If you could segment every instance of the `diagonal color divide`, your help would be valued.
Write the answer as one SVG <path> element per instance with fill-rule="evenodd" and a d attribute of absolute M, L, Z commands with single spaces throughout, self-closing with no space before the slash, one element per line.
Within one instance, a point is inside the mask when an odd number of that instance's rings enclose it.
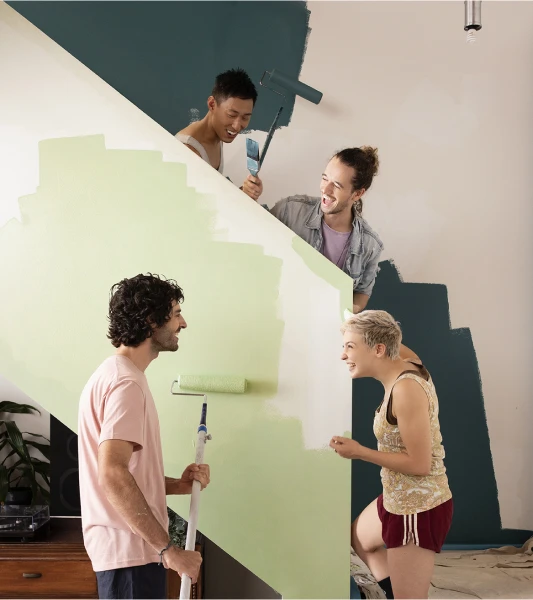
<path fill-rule="evenodd" d="M 284 328 L 277 307 L 283 260 L 265 254 L 261 246 L 224 241 L 225 231 L 215 228 L 217 212 L 215 198 L 200 194 L 186 185 L 186 170 L 183 164 L 162 162 L 161 153 L 149 151 L 107 150 L 103 135 L 42 141 L 39 145 L 40 180 L 36 193 L 20 199 L 22 223 L 12 220 L 0 229 L 0 255 L 9 258 L 0 265 L 0 276 L 9 293 L 4 298 L 0 321 L 0 362 L 5 375 L 75 431 L 79 393 L 93 369 L 113 350 L 105 337 L 109 286 L 123 277 L 150 271 L 176 278 L 185 291 L 184 314 L 190 326 L 183 334 L 179 353 L 159 356 L 147 372 L 160 415 L 167 473 L 178 477 L 184 465 L 193 460 L 192 442 L 200 410 L 199 401 L 170 396 L 170 383 L 178 373 L 241 374 L 251 382 L 250 392 L 243 396 L 209 394 L 210 429 L 214 438 L 207 451 L 213 474 L 211 487 L 202 499 L 201 531 L 285 597 L 343 597 L 348 583 L 349 466 L 326 450 L 305 450 L 300 418 L 286 418 L 269 403 L 278 393 L 278 368 Z M 171 499 L 169 505 L 181 514 L 187 515 L 188 499 Z M 324 407 L 335 400 L 324 397 Z"/>

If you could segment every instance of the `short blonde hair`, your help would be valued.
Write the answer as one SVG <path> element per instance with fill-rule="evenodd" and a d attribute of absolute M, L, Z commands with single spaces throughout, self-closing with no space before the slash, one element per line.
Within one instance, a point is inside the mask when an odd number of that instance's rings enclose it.
<path fill-rule="evenodd" d="M 360 334 L 363 338 L 365 344 L 371 348 L 375 347 L 378 344 L 384 344 L 386 348 L 386 355 L 393 360 L 399 358 L 400 349 L 402 338 L 402 332 L 400 326 L 390 314 L 385 311 L 379 310 L 366 310 L 352 316 L 346 320 L 341 329 L 342 333 L 349 331 Z"/>

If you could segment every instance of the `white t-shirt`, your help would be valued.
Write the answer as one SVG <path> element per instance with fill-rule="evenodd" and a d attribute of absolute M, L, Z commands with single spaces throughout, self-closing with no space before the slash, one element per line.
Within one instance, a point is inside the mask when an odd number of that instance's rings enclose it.
<path fill-rule="evenodd" d="M 213 167 L 210 162 L 207 152 L 201 143 L 191 136 L 179 133 L 175 135 L 178 140 L 184 144 L 191 146 L 199 152 L 202 159 Z M 220 146 L 220 164 L 218 168 L 218 172 L 222 174 L 224 165 L 223 150 L 223 144 L 221 141 Z"/>

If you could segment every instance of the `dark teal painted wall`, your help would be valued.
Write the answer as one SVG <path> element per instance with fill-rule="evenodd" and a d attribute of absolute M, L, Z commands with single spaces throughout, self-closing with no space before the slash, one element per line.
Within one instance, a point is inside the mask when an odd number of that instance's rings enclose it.
<path fill-rule="evenodd" d="M 272 2 L 250 1 L 162 1 L 115 2 L 106 1 L 10 1 L 11 6 L 171 133 L 175 133 L 189 123 L 189 109 L 197 108 L 202 118 L 206 111 L 206 102 L 217 74 L 230 68 L 242 67 L 246 70 L 258 88 L 259 96 L 250 127 L 267 131 L 279 107 L 279 96 L 258 85 L 264 71 L 276 68 L 298 78 L 304 57 L 308 31 L 309 14 L 305 2 L 297 1 Z M 278 126 L 287 126 L 292 112 L 295 96 L 290 96 Z"/>
<path fill-rule="evenodd" d="M 497 497 L 497 489 L 490 448 L 487 424 L 476 356 L 469 329 L 450 329 L 447 291 L 445 285 L 403 283 L 395 267 L 389 262 L 383 261 L 368 308 L 388 310 L 401 324 L 405 343 L 420 356 L 433 378 L 439 398 L 440 420 L 446 454 L 445 463 L 454 499 L 455 512 L 452 528 L 447 539 L 447 544 L 493 544 L 522 543 L 530 537 L 532 532 L 516 530 L 502 530 Z M 376 380 L 362 379 L 353 381 L 353 437 L 366 446 L 377 448 L 372 428 L 374 413 L 383 396 L 383 388 Z M 352 467 L 353 519 L 357 516 L 365 506 L 381 493 L 379 467 L 354 460 Z"/>

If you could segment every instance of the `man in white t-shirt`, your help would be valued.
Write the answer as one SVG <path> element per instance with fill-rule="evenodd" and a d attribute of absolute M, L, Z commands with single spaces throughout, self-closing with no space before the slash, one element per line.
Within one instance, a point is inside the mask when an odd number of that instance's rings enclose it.
<path fill-rule="evenodd" d="M 192 123 L 174 136 L 214 168 L 222 174 L 224 165 L 223 152 L 223 145 L 232 143 L 239 133 L 248 127 L 257 97 L 257 92 L 253 83 L 245 71 L 241 69 L 233 69 L 217 75 L 212 92 L 207 101 L 208 112 L 203 119 Z M 260 178 L 249 174 L 240 189 L 256 201 L 263 192 L 263 185 Z"/>
<path fill-rule="evenodd" d="M 193 480 L 200 481 L 203 489 L 209 484 L 209 465 L 189 465 L 179 479 L 167 478 L 164 474 L 158 414 L 145 374 L 146 367 L 162 352 L 178 350 L 178 334 L 188 326 L 181 313 L 182 291 L 176 282 L 153 275 L 141 274 L 113 285 L 109 308 L 109 326 L 108 337 L 117 349 L 115 354 L 104 361 L 91 376 L 81 395 L 78 422 L 80 494 L 84 543 L 97 577 L 99 597 L 109 599 L 152 598 L 166 598 L 166 568 L 170 568 L 196 581 L 202 559 L 198 552 L 185 551 L 172 545 L 169 538 L 166 494 L 191 494 Z"/>

